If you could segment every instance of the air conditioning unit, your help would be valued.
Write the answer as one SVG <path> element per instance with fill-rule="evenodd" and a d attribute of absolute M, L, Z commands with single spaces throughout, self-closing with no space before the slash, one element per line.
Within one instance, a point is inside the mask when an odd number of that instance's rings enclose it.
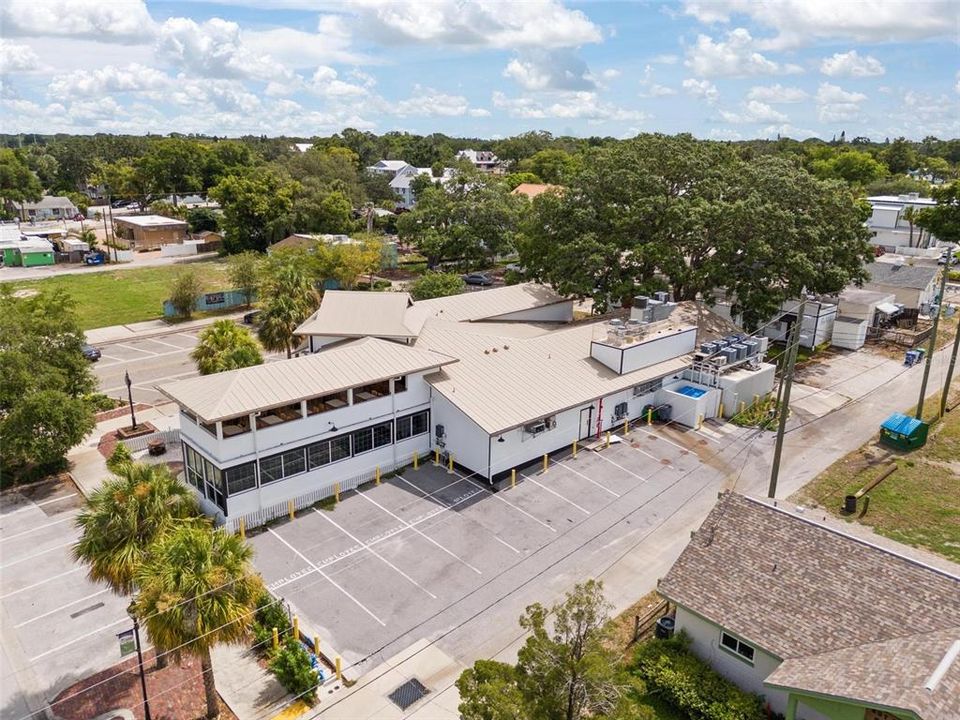
<path fill-rule="evenodd" d="M 445 430 L 444 425 L 438 423 L 435 427 L 435 434 L 437 438 L 443 438 L 445 435 Z"/>
<path fill-rule="evenodd" d="M 727 357 L 720 355 L 710 358 L 710 362 L 711 362 L 715 365 L 719 366 L 723 366 L 727 364 Z"/>
<path fill-rule="evenodd" d="M 622 402 L 615 405 L 614 410 L 614 416 L 616 420 L 620 420 L 628 416 L 628 402 Z"/>
<path fill-rule="evenodd" d="M 536 435 L 546 431 L 548 428 L 547 423 L 543 421 L 539 421 L 537 422 L 528 424 L 524 426 L 524 431 L 532 435 Z"/>

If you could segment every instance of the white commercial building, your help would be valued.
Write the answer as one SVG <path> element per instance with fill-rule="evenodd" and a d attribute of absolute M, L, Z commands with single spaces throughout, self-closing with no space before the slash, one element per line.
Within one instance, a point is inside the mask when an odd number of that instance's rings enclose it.
<path fill-rule="evenodd" d="M 299 358 L 170 383 L 159 389 L 181 406 L 181 429 L 187 478 L 208 502 L 208 510 L 232 519 L 243 515 L 251 525 L 277 515 L 276 507 L 313 493 L 318 501 L 336 484 L 348 487 L 434 454 L 489 482 L 576 441 L 591 441 L 653 411 L 689 427 L 771 392 L 774 367 L 761 362 L 766 343 L 721 334 L 736 329 L 706 311 L 714 327 L 699 326 L 695 305 L 640 300 L 630 320 L 573 322 L 573 301 L 542 285 L 524 284 L 417 302 L 404 293 L 326 291 L 320 309 L 297 329 L 313 353 Z M 698 343 L 715 340 L 720 344 L 705 351 Z"/>
<path fill-rule="evenodd" d="M 928 254 L 922 251 L 937 248 L 938 240 L 914 222 L 911 234 L 910 223 L 904 214 L 908 207 L 918 211 L 935 206 L 936 202 L 930 198 L 922 198 L 916 193 L 894 196 L 872 196 L 867 198 L 872 208 L 872 213 L 867 222 L 867 226 L 871 233 L 871 243 L 891 252 L 914 255 L 939 255 L 938 250 Z"/>

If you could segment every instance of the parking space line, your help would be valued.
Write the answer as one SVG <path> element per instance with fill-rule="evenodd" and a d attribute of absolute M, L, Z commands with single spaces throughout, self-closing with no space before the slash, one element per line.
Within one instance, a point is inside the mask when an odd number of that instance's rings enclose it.
<path fill-rule="evenodd" d="M 646 482 L 646 478 L 639 475 L 617 463 L 607 458 L 601 453 L 597 453 L 597 456 L 609 463 L 617 467 L 638 479 L 642 481 Z"/>
<path fill-rule="evenodd" d="M 137 352 L 143 353 L 151 357 L 159 355 L 158 353 L 151 351 L 145 350 L 138 348 L 122 343 L 118 343 L 114 346 L 125 348 Z"/>
<path fill-rule="evenodd" d="M 22 512 L 41 507 L 73 497 L 78 496 L 75 492 L 37 503 L 31 502 L 29 506 L 25 507 L 6 513 L 0 514 L 0 519 Z"/>
<path fill-rule="evenodd" d="M 640 453 L 651 459 L 661 463 L 664 460 L 633 446 L 632 444 L 627 443 L 627 446 L 632 450 Z M 667 460 L 667 468 L 674 469 L 673 463 Z"/>
<path fill-rule="evenodd" d="M 0 569 L 5 569 L 17 564 L 27 561 L 61 548 L 73 545 L 75 541 L 70 541 L 32 554 L 0 565 Z"/>
<path fill-rule="evenodd" d="M 76 514 L 74 514 L 69 517 L 41 525 L 19 533 L 12 535 L 0 537 L 0 542 L 1 542 L 23 536 L 45 528 L 73 520 Z"/>
<path fill-rule="evenodd" d="M 402 476 L 397 473 L 396 478 L 404 482 L 423 494 L 422 499 L 428 498 L 456 484 L 460 483 L 463 479 L 459 478 L 429 493 L 402 477 Z M 444 505 L 443 501 L 439 501 Z"/>
<path fill-rule="evenodd" d="M 69 646 L 98 634 L 112 627 L 124 622 L 131 622 L 130 617 L 124 617 L 101 627 L 96 630 L 87 633 L 67 642 L 59 643 L 57 646 L 34 657 L 28 658 L 31 663 L 56 652 L 61 652 L 63 648 Z"/>
<path fill-rule="evenodd" d="M 69 607 L 91 599 L 105 593 L 110 592 L 110 589 L 108 588 L 89 595 L 61 606 L 37 616 L 21 622 L 14 626 L 15 629 L 52 615 Z"/>
<path fill-rule="evenodd" d="M 423 537 L 431 543 L 478 574 L 482 574 L 480 570 L 464 560 L 448 549 L 425 534 L 417 528 L 409 523 L 399 516 L 367 496 L 367 493 L 358 491 L 357 495 L 365 499 L 404 524 L 407 528 L 412 530 Z"/>
<path fill-rule="evenodd" d="M 115 361 L 114 363 L 99 364 L 98 367 L 101 368 L 108 367 L 125 362 L 122 358 L 120 358 L 103 353 L 101 353 L 101 358 L 106 358 Z"/>
<path fill-rule="evenodd" d="M 521 554 L 521 551 L 516 548 L 500 538 L 496 535 L 492 534 L 493 538 L 517 554 Z"/>
<path fill-rule="evenodd" d="M 634 428 L 634 430 L 650 436 L 656 439 L 665 441 L 666 442 L 681 450 L 688 450 L 688 449 L 669 439 L 660 435 L 647 431 L 641 428 Z"/>
<path fill-rule="evenodd" d="M 67 571 L 50 577 L 19 589 L 12 591 L 0 596 L 0 600 L 4 599 L 47 583 L 54 580 L 85 569 L 81 567 L 77 567 Z"/>
<path fill-rule="evenodd" d="M 581 506 L 536 480 L 531 476 L 521 473 L 521 477 L 522 477 L 569 504 L 587 515 L 591 513 Z"/>
<path fill-rule="evenodd" d="M 168 347 L 172 348 L 180 352 L 189 352 L 192 348 L 182 348 L 173 344 L 166 342 L 156 338 L 150 338 L 149 341 L 158 344 L 164 345 Z"/>
<path fill-rule="evenodd" d="M 461 477 L 482 490 L 487 491 L 490 496 L 498 499 L 514 509 L 555 533 L 558 531 L 555 528 L 539 519 L 518 506 L 502 497 L 499 493 L 490 492 L 482 486 L 469 478 L 461 476 Z"/>
<path fill-rule="evenodd" d="M 352 534 L 333 520 L 323 511 L 313 508 L 315 512 L 325 519 L 349 538 L 360 545 L 418 588 L 434 599 L 438 597 L 428 590 L 411 577 L 364 542 Z"/>
<path fill-rule="evenodd" d="M 564 462 L 559 460 L 554 460 L 553 462 L 570 471 L 617 498 L 621 497 L 621 495 L 611 490 L 600 483 L 595 481 L 584 474 L 581 473 Z"/>
<path fill-rule="evenodd" d="M 268 528 L 268 532 L 270 533 L 322 576 L 323 578 L 327 580 L 382 626 L 386 628 L 386 624 L 381 620 L 371 611 L 344 588 L 335 581 L 278 534 L 272 528 Z"/>

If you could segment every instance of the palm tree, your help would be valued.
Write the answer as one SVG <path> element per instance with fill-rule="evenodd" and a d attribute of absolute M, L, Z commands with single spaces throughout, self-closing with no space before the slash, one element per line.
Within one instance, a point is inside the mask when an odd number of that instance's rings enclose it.
<path fill-rule="evenodd" d="M 237 536 L 205 527 L 187 526 L 163 537 L 152 552 L 149 561 L 136 575 L 141 590 L 135 608 L 155 646 L 176 657 L 186 654 L 199 658 L 203 675 L 208 719 L 213 720 L 219 716 L 219 705 L 209 650 L 217 644 L 242 642 L 247 635 L 262 588 L 261 580 L 251 567 L 252 548 Z"/>
<path fill-rule="evenodd" d="M 142 463 L 128 463 L 117 467 L 117 476 L 108 480 L 90 496 L 76 520 L 81 536 L 73 548 L 74 557 L 88 566 L 90 580 L 107 583 L 116 594 L 129 595 L 137 589 L 136 572 L 144 563 L 156 541 L 176 527 L 200 515 L 198 504 L 190 489 L 176 479 L 165 465 L 146 465 Z"/>
<path fill-rule="evenodd" d="M 319 296 L 307 271 L 292 255 L 288 260 L 281 260 L 281 264 L 268 272 L 259 294 L 262 309 L 259 318 L 258 337 L 265 348 L 272 351 L 286 351 L 287 357 L 291 356 L 295 329 L 319 306 Z"/>
<path fill-rule="evenodd" d="M 259 344 L 249 331 L 230 320 L 218 320 L 199 334 L 197 345 L 191 353 L 191 357 L 196 361 L 200 374 L 205 375 L 245 367 L 262 364 L 263 358 Z"/>
<path fill-rule="evenodd" d="M 913 248 L 913 243 L 914 225 L 917 218 L 918 212 L 914 206 L 908 206 L 903 209 L 902 215 L 903 219 L 909 224 L 909 247 Z M 922 229 L 921 231 L 921 237 L 922 235 Z"/>

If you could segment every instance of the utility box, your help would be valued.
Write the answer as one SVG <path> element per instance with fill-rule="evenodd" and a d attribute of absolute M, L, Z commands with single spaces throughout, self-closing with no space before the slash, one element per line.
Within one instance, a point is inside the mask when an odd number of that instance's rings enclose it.
<path fill-rule="evenodd" d="M 929 429 L 929 425 L 922 421 L 905 415 L 901 413 L 894 413 L 881 424 L 880 431 L 880 443 L 899 450 L 907 451 L 921 447 L 926 443 Z"/>

